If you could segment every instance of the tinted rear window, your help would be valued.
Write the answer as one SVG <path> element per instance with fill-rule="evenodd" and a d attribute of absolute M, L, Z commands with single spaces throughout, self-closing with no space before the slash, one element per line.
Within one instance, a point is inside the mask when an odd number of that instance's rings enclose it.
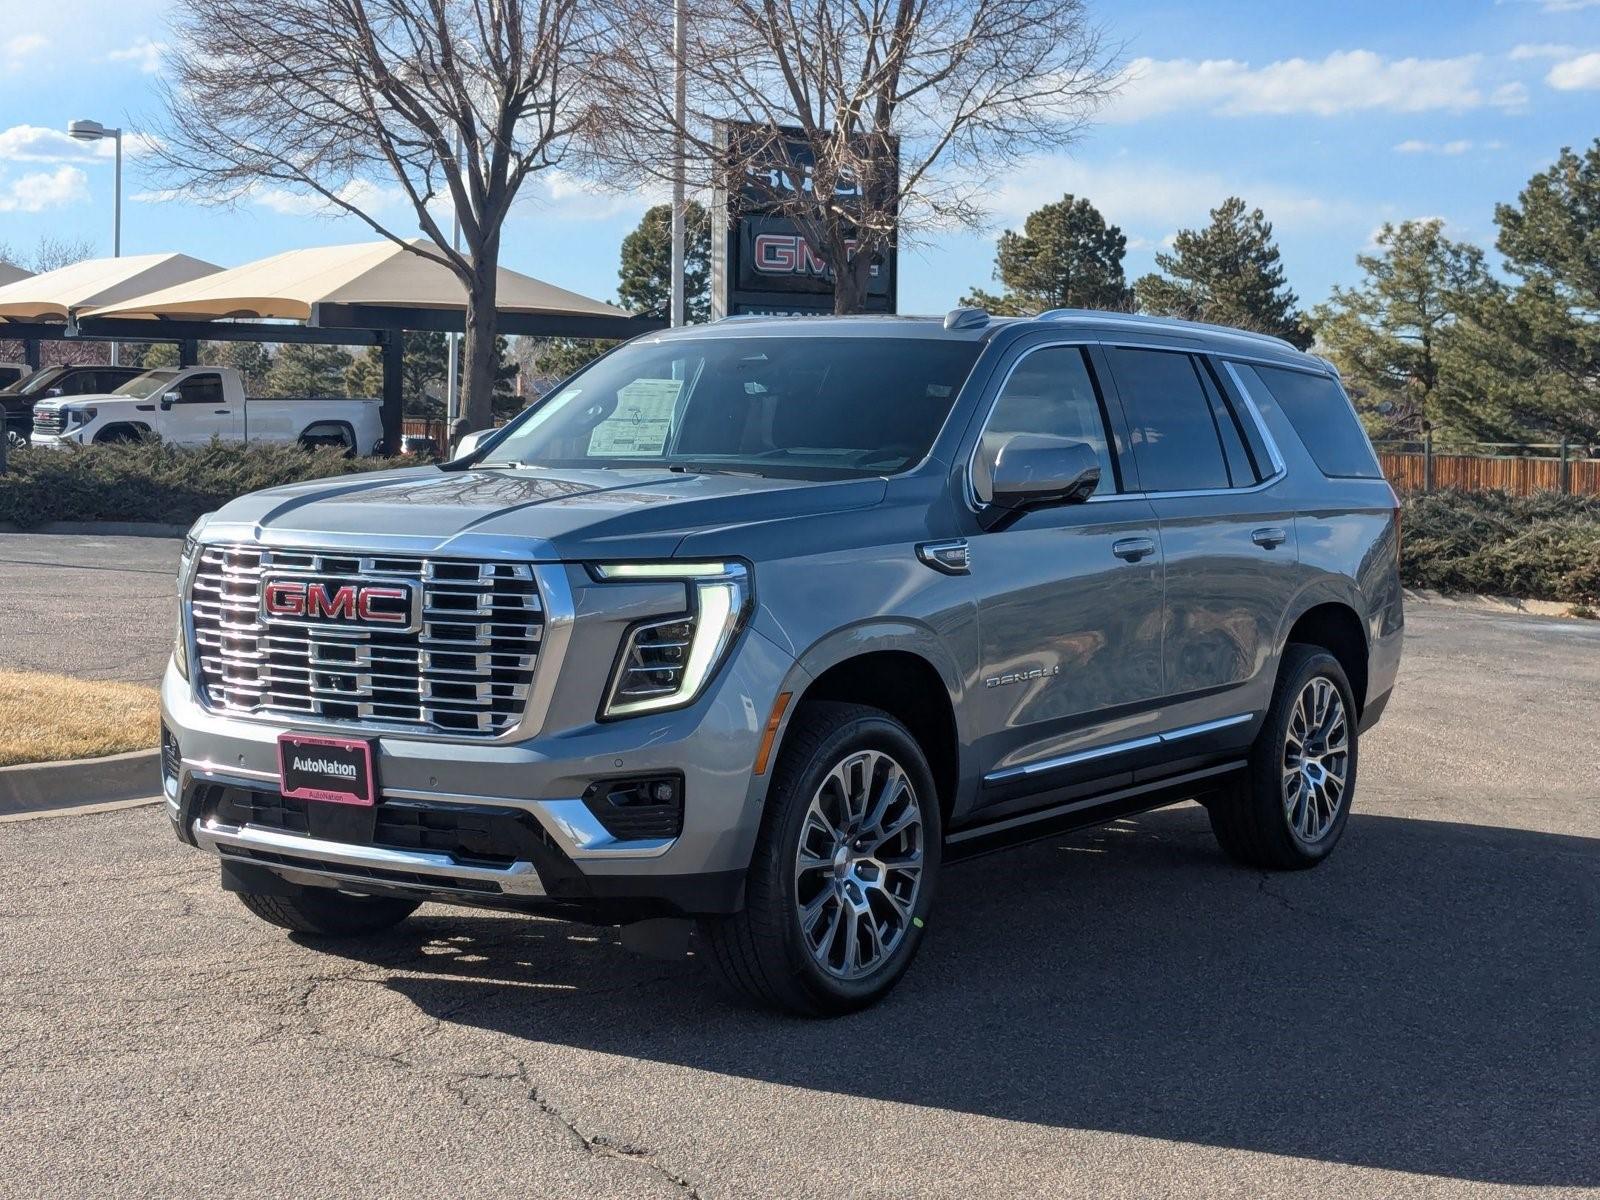
<path fill-rule="evenodd" d="M 1241 373 L 1251 370 L 1288 417 L 1313 460 L 1325 475 L 1333 477 L 1382 478 L 1382 473 L 1365 433 L 1356 418 L 1349 402 L 1336 382 L 1327 376 L 1264 366 L 1241 368 Z"/>
<path fill-rule="evenodd" d="M 1146 491 L 1176 491 L 1229 488 L 1230 477 L 1212 408 L 1190 356 L 1179 352 L 1108 348 L 1107 352 L 1125 410 L 1142 488 Z"/>

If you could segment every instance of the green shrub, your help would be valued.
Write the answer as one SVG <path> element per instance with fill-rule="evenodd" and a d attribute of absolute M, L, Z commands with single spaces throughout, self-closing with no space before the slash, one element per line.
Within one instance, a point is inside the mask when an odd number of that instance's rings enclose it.
<path fill-rule="evenodd" d="M 336 448 L 305 449 L 295 445 L 243 445 L 215 442 L 198 448 L 179 448 L 153 441 L 51 450 L 36 449 L 15 451 L 8 457 L 8 473 L 0 478 L 0 523 L 28 528 L 54 521 L 135 521 L 186 524 L 238 496 L 261 488 L 358 472 L 417 465 L 414 459 L 347 458 Z"/>
<path fill-rule="evenodd" d="M 1579 497 L 1547 492 L 1523 498 L 1502 492 L 1443 491 L 1404 499 L 1402 577 L 1406 585 L 1455 592 L 1487 593 L 1581 604 L 1600 598 L 1600 497 Z"/>

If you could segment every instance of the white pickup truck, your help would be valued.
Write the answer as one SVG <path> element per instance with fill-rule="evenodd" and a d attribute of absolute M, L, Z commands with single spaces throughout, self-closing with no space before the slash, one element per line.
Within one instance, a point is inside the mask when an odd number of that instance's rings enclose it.
<path fill-rule="evenodd" d="M 351 455 L 375 454 L 382 440 L 381 400 L 368 398 L 246 398 L 240 374 L 229 368 L 199 366 L 187 368 L 156 368 L 137 376 L 108 393 L 44 400 L 33 409 L 32 445 L 45 447 L 130 441 L 154 434 L 174 445 L 203 444 L 212 440 L 289 443 L 344 446 Z"/>

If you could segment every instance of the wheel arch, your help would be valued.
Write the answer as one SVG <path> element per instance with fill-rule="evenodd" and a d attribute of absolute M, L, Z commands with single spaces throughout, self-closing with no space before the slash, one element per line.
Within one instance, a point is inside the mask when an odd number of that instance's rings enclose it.
<path fill-rule="evenodd" d="M 1284 647 L 1296 643 L 1314 645 L 1325 649 L 1338 660 L 1348 679 L 1355 699 L 1358 718 L 1366 706 L 1369 669 L 1369 646 L 1364 626 L 1356 609 L 1344 600 L 1323 600 L 1303 609 L 1295 618 L 1284 639 Z"/>
<path fill-rule="evenodd" d="M 151 436 L 152 430 L 147 423 L 135 421 L 118 421 L 96 431 L 91 444 L 105 444 L 119 441 L 136 440 Z"/>
<path fill-rule="evenodd" d="M 342 419 L 330 418 L 311 421 L 302 428 L 297 436 L 297 440 L 300 445 L 309 448 L 313 445 L 306 439 L 314 436 L 316 430 L 323 429 L 340 432 L 344 438 L 348 457 L 356 457 L 360 452 L 360 443 L 352 422 Z"/>
<path fill-rule="evenodd" d="M 809 700 L 833 700 L 864 704 L 887 712 L 908 727 L 923 749 L 933 773 L 943 815 L 949 817 L 960 789 L 962 741 L 957 716 L 962 689 L 959 675 L 931 631 L 911 625 L 842 631 L 802 656 L 793 682 L 794 700 L 789 709 L 790 715 Z"/>

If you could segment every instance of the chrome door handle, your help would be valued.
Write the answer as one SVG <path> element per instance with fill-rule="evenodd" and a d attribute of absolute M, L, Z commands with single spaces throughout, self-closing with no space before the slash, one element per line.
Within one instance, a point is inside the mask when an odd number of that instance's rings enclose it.
<path fill-rule="evenodd" d="M 1151 538 L 1123 538 L 1113 543 L 1112 552 L 1115 556 L 1130 562 L 1137 562 L 1144 557 L 1153 554 L 1156 549 L 1156 544 Z"/>
<path fill-rule="evenodd" d="M 1255 529 L 1251 535 L 1251 541 L 1265 549 L 1273 549 L 1287 541 L 1288 536 L 1286 531 L 1280 528 L 1272 527 Z"/>

